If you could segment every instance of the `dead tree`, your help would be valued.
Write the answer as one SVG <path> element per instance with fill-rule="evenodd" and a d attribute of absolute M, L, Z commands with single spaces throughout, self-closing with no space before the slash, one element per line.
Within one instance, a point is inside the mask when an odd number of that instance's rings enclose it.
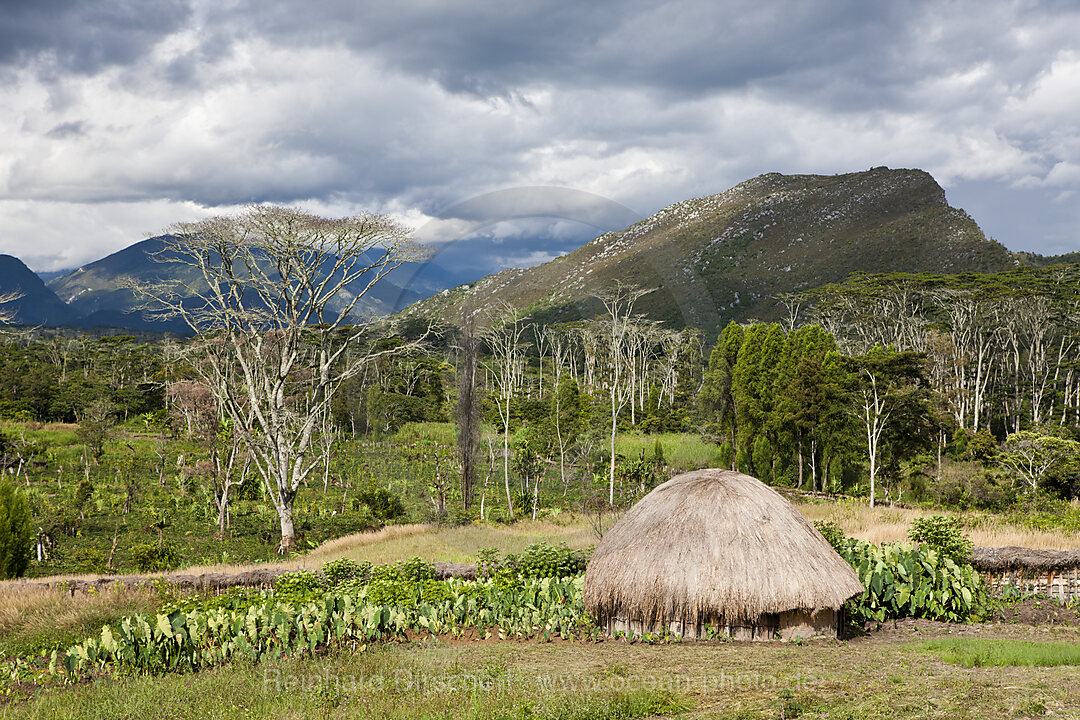
<path fill-rule="evenodd" d="M 368 360 L 380 353 L 362 344 L 372 321 L 355 313 L 361 300 L 395 267 L 420 256 L 407 238 L 407 229 L 387 216 L 366 215 L 330 220 L 297 209 L 255 205 L 236 217 L 219 217 L 173 226 L 156 260 L 186 266 L 182 276 L 196 281 L 132 286 L 150 299 L 149 306 L 166 317 L 178 318 L 201 336 L 192 346 L 198 360 L 191 364 L 250 449 L 254 464 L 277 511 L 281 532 L 280 553 L 288 553 L 294 542 L 293 503 L 299 487 L 321 461 L 314 440 L 320 422 L 342 382 L 356 375 Z"/>

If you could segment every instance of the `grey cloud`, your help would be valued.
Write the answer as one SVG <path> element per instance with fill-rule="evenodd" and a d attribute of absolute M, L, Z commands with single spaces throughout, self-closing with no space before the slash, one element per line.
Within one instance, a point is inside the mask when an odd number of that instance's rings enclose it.
<path fill-rule="evenodd" d="M 3 4 L 3 18 L 0 22 L 0 65 L 13 65 L 34 62 L 57 66 L 60 70 L 91 74 L 105 66 L 129 64 L 137 60 L 157 41 L 181 27 L 191 17 L 187 0 L 155 0 L 151 2 L 136 0 L 17 0 Z"/>
<path fill-rule="evenodd" d="M 0 25 L 0 64 L 36 69 L 73 81 L 50 84 L 46 109 L 26 135 L 46 142 L 11 143 L 9 194 L 40 201 L 169 200 L 223 206 L 255 201 L 290 202 L 317 200 L 377 208 L 391 206 L 436 216 L 468 196 L 494 189 L 542 184 L 590 187 L 646 213 L 692 194 L 712 194 L 761 171 L 840 172 L 881 164 L 926 166 L 961 193 L 966 178 L 982 177 L 992 206 L 1008 208 L 1008 186 L 1020 173 L 1041 177 L 1057 162 L 1078 162 L 1075 123 L 1052 109 L 1035 118 L 1006 118 L 1001 108 L 1028 88 L 1059 54 L 1073 48 L 1080 25 L 1074 3 L 899 0 L 892 2 L 785 0 L 668 0 L 662 4 L 643 0 L 498 0 L 359 2 L 352 0 L 192 0 L 193 9 L 178 0 L 45 2 L 17 4 Z M 168 58 L 150 66 L 145 53 L 156 41 L 187 30 Z M 116 112 L 86 99 L 88 90 L 121 95 Z M 1010 244 L 1019 227 L 994 218 L 986 228 Z M 1063 237 L 1078 221 L 1061 211 L 1047 237 Z M 87 75 L 107 66 L 124 66 L 104 89 Z M 161 96 L 180 100 L 176 106 L 143 111 Z M 1031 191 L 1044 201 L 1065 186 Z M 1025 208 L 1043 207 L 1029 198 L 1016 200 Z M 987 149 L 967 152 L 965 143 L 980 143 Z M 980 171 L 971 159 L 994 161 Z M 70 156 L 52 152 L 66 141 Z M 534 252 L 526 237 L 520 256 Z"/>
<path fill-rule="evenodd" d="M 87 123 L 84 121 L 71 121 L 58 124 L 45 133 L 46 137 L 54 139 L 61 139 L 80 136 L 85 136 L 87 132 Z"/>

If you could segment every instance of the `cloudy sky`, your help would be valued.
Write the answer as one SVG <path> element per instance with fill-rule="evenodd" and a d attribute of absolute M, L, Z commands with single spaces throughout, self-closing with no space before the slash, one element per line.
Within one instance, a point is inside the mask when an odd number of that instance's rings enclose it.
<path fill-rule="evenodd" d="M 879 166 L 926 168 L 945 187 L 951 204 L 967 209 L 987 233 L 1010 248 L 1052 253 L 1080 250 L 1080 10 L 1075 2 L 795 0 L 552 1 L 328 0 L 3 0 L 0 18 L 0 252 L 17 255 L 38 271 L 72 268 L 161 231 L 169 224 L 264 201 L 302 205 L 335 216 L 366 210 L 393 213 L 418 229 L 434 217 L 462 216 L 462 232 L 478 232 L 491 242 L 466 254 L 478 263 L 527 265 L 573 247 L 603 227 L 684 198 L 718 192 L 762 172 L 839 173 Z M 500 201 L 520 199 L 536 186 L 567 188 L 601 199 L 594 210 L 559 210 L 564 195 L 548 195 L 557 221 L 510 220 L 529 213 Z M 477 224 L 477 197 L 495 224 Z"/>

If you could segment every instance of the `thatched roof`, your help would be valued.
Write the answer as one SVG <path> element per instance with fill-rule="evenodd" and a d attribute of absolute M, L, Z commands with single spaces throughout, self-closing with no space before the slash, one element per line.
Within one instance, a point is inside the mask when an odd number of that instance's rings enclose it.
<path fill-rule="evenodd" d="M 769 487 L 746 474 L 710 469 L 682 474 L 659 486 L 629 510 L 604 537 L 591 557 L 585 577 L 584 598 L 588 610 L 601 616 L 619 615 L 654 621 L 664 619 L 697 622 L 712 618 L 745 619 L 797 609 L 839 608 L 846 600 L 864 590 L 853 570 L 794 506 Z"/>
<path fill-rule="evenodd" d="M 976 570 L 983 572 L 999 572 L 1009 570 L 1053 571 L 1067 569 L 1080 568 L 1080 550 L 1064 551 L 1032 549 L 1014 546 L 990 548 L 977 547 L 972 550 L 971 563 Z"/>

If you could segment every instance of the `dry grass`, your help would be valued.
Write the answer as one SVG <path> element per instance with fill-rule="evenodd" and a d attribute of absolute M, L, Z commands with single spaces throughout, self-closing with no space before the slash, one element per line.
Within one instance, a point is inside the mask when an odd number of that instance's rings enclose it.
<path fill-rule="evenodd" d="M 811 521 L 821 520 L 837 522 L 848 535 L 875 543 L 906 541 L 909 524 L 917 517 L 927 517 L 935 514 L 959 517 L 965 524 L 968 536 L 976 546 L 990 547 L 1018 546 L 1036 549 L 1068 550 L 1080 547 L 1080 533 L 1038 531 L 1018 528 L 1007 524 L 997 516 L 981 513 L 962 513 L 945 510 L 930 510 L 881 506 L 871 509 L 865 501 L 843 501 L 835 503 L 796 503 L 799 510 Z"/>
<path fill-rule="evenodd" d="M 308 556 L 312 563 L 320 563 L 343 557 L 359 561 L 368 561 L 378 564 L 416 557 L 431 561 L 476 562 L 478 550 L 495 547 L 502 553 L 519 552 L 535 542 L 565 543 L 572 548 L 583 548 L 595 543 L 596 539 L 587 519 L 570 515 L 563 523 L 548 520 L 522 521 L 510 526 L 500 525 L 474 525 L 438 528 L 433 526 L 415 525 L 386 528 L 378 533 L 362 533 L 346 536 L 327 543 L 313 551 Z"/>
<path fill-rule="evenodd" d="M 177 570 L 173 574 L 198 575 L 208 573 L 234 574 L 255 569 L 317 569 L 330 560 L 345 558 L 379 564 L 417 557 L 431 561 L 476 562 L 479 549 L 496 548 L 502 553 L 517 552 L 536 542 L 564 543 L 573 548 L 584 548 L 597 542 L 589 519 L 569 513 L 560 520 L 521 521 L 512 525 L 490 524 L 446 527 L 418 524 L 388 526 L 377 531 L 357 533 L 330 540 L 309 553 L 270 564 L 221 564 L 193 566 Z M 73 574 L 32 579 L 34 583 L 58 582 L 64 580 L 95 580 L 101 576 L 92 574 Z M 0 581 L 0 592 L 9 589 L 15 591 L 19 581 Z M 130 576 L 145 578 L 162 573 L 146 573 Z"/>
<path fill-rule="evenodd" d="M 88 594 L 80 593 L 74 596 L 64 590 L 35 587 L 7 587 L 0 588 L 0 654 L 24 654 L 48 647 L 70 644 L 98 631 L 102 625 L 117 618 L 137 612 L 151 612 L 157 607 L 156 593 L 149 589 L 124 586 Z"/>

